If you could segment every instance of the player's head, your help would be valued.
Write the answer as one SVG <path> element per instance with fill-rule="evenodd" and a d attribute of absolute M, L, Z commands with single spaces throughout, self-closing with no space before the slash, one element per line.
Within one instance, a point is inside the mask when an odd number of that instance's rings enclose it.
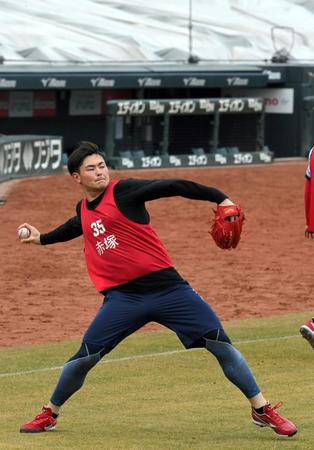
<path fill-rule="evenodd" d="M 100 150 L 97 144 L 91 142 L 85 141 L 80 141 L 77 148 L 73 151 L 69 157 L 67 164 L 68 171 L 71 175 L 75 172 L 79 174 L 80 168 L 84 161 L 88 156 L 95 155 L 100 155 L 104 160 L 104 154 Z"/>
<path fill-rule="evenodd" d="M 80 184 L 87 198 L 91 200 L 95 198 L 107 188 L 110 179 L 109 172 L 104 159 L 104 156 L 99 149 L 97 145 L 86 141 L 82 141 L 69 157 L 68 164 L 68 170 L 74 180 Z"/>

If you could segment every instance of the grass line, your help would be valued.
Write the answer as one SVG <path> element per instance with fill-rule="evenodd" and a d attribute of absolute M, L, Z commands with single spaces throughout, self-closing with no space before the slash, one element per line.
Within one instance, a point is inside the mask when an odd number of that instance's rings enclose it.
<path fill-rule="evenodd" d="M 99 362 L 99 364 L 107 364 L 118 363 L 128 361 L 133 361 L 145 358 L 150 358 L 154 357 L 167 356 L 186 352 L 186 349 L 180 349 L 171 351 L 152 353 L 142 354 L 125 357 L 109 359 L 105 359 Z M 62 369 L 63 366 L 57 366 L 53 367 L 49 367 L 24 371 L 10 372 L 4 373 L 0 373 L 0 378 L 6 378 L 16 376 L 26 375 L 45 372 L 53 371 Z M 270 337 L 253 339 L 245 340 L 236 340 L 232 342 L 235 344 L 246 344 L 263 342 L 284 340 L 296 338 L 300 338 L 300 335 L 288 335 L 286 336 Z M 188 350 L 190 351 L 198 351 L 203 349 L 197 348 L 193 349 Z"/>

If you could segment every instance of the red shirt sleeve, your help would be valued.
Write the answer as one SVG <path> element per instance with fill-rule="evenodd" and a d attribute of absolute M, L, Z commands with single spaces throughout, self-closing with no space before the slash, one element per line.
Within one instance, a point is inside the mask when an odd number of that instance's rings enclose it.
<path fill-rule="evenodd" d="M 305 214 L 306 220 L 306 224 L 309 232 L 314 232 L 314 147 L 310 152 L 309 157 L 309 161 L 306 173 L 305 185 L 304 198 Z"/>

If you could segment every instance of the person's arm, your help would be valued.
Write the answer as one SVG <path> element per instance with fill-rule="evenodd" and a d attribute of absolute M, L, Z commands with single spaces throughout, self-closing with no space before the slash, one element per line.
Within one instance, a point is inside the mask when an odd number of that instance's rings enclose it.
<path fill-rule="evenodd" d="M 120 181 L 116 190 L 116 198 L 123 202 L 132 201 L 144 202 L 166 197 L 180 196 L 191 199 L 208 201 L 220 204 L 226 200 L 228 196 L 216 188 L 203 185 L 192 181 L 180 179 L 167 179 L 151 180 L 129 179 Z"/>
<path fill-rule="evenodd" d="M 133 179 L 126 179 L 118 182 L 114 189 L 114 196 L 119 209 L 128 219 L 138 223 L 145 224 L 149 223 L 149 215 L 144 202 L 164 197 L 180 196 L 192 199 L 215 202 L 219 205 L 224 206 L 233 204 L 224 193 L 215 188 L 208 187 L 191 181 L 176 179 L 153 180 Z"/>
<path fill-rule="evenodd" d="M 78 237 L 83 234 L 80 217 L 80 203 L 77 206 L 77 216 L 73 217 L 63 224 L 59 226 L 55 229 L 49 232 L 44 234 L 40 233 L 38 229 L 31 225 L 27 223 L 21 224 L 18 228 L 18 230 L 23 227 L 27 227 L 31 233 L 28 239 L 21 239 L 21 243 L 31 243 L 45 245 L 68 241 Z"/>
<path fill-rule="evenodd" d="M 52 244 L 60 242 L 65 242 L 77 238 L 83 234 L 81 223 L 78 216 L 74 216 L 66 222 L 55 229 L 47 233 L 40 235 L 40 244 L 45 245 Z"/>

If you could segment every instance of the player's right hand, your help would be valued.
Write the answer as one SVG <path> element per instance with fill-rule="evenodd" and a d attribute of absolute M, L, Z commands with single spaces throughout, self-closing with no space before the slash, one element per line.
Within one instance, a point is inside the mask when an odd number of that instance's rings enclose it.
<path fill-rule="evenodd" d="M 29 243 L 37 244 L 41 245 L 40 238 L 40 233 L 38 229 L 31 225 L 27 223 L 22 223 L 24 224 L 19 225 L 17 229 L 17 233 L 18 235 L 18 231 L 22 228 L 25 227 L 29 229 L 31 234 L 30 235 L 28 238 L 24 239 L 20 239 L 20 242 L 24 244 L 31 244 Z"/>

